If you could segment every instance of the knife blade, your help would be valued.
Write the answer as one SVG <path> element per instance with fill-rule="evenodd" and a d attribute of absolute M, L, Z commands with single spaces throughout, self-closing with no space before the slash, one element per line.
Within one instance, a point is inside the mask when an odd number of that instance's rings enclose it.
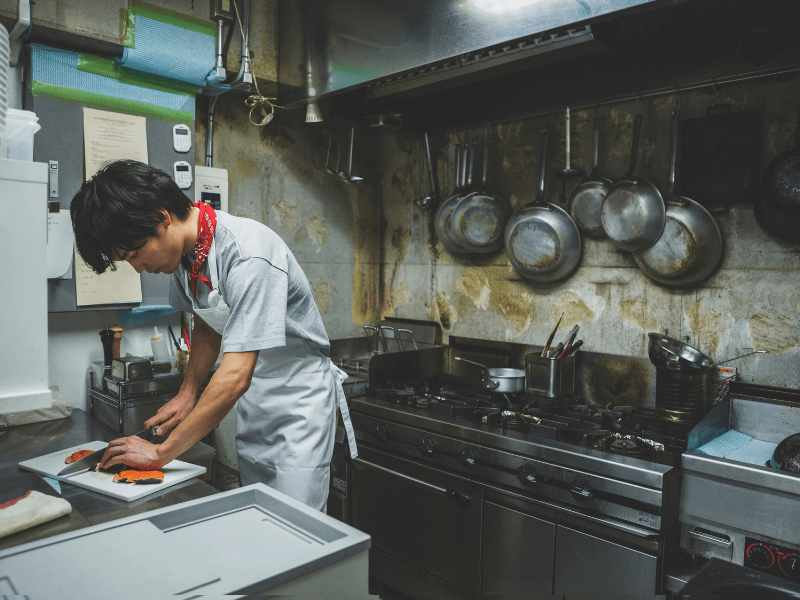
<path fill-rule="evenodd" d="M 109 445 L 69 465 L 60 471 L 56 476 L 61 477 L 70 475 L 93 468 L 101 462 L 104 454 Z M 157 426 L 154 426 L 133 435 L 147 441 L 151 441 L 156 435 Z"/>

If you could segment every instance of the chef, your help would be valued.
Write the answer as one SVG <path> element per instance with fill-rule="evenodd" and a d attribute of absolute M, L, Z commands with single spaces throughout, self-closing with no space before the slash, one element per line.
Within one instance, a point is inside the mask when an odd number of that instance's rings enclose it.
<path fill-rule="evenodd" d="M 319 510 L 326 510 L 337 407 L 341 412 L 352 456 L 358 455 L 341 384 L 347 376 L 330 362 L 328 338 L 308 281 L 288 246 L 271 229 L 254 220 L 232 216 L 201 202 L 193 205 L 167 174 L 140 161 L 122 160 L 108 164 L 83 185 L 72 201 L 71 214 L 77 248 L 84 261 L 98 274 L 115 267 L 115 262 L 126 261 L 139 272 L 171 273 L 169 302 L 173 307 L 195 314 L 190 357 L 181 390 L 143 425 L 147 427 L 158 425 L 158 435 L 169 435 L 162 444 L 152 444 L 134 436 L 112 440 L 100 467 L 122 464 L 151 469 L 163 467 L 209 433 L 238 402 L 236 442 L 241 485 L 260 481 Z M 222 350 L 222 362 L 198 400 L 199 389 Z"/>

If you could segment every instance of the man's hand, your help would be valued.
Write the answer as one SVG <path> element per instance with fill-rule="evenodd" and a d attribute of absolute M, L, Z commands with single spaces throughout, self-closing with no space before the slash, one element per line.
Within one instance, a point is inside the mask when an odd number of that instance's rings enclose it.
<path fill-rule="evenodd" d="M 108 468 L 118 464 L 122 464 L 141 469 L 157 470 L 172 460 L 159 455 L 159 445 L 153 444 L 134 436 L 115 439 L 109 443 L 109 447 L 106 451 L 100 464 L 100 468 Z"/>
<path fill-rule="evenodd" d="M 195 404 L 195 397 L 190 393 L 184 392 L 180 392 L 175 397 L 158 409 L 157 413 L 143 424 L 146 429 L 159 424 L 156 434 L 160 436 L 168 435 L 175 427 L 181 423 L 192 410 Z"/>

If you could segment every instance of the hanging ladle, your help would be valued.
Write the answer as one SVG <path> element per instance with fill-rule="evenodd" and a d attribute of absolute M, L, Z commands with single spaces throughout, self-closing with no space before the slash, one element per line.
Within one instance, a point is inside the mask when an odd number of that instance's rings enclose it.
<path fill-rule="evenodd" d="M 365 180 L 361 177 L 352 175 L 352 162 L 353 156 L 354 134 L 354 127 L 351 127 L 351 139 L 349 155 L 348 172 L 346 175 L 343 171 L 338 174 L 346 183 L 353 184 L 359 183 Z"/>
<path fill-rule="evenodd" d="M 326 158 L 325 169 L 328 174 L 337 175 L 338 173 L 334 170 L 329 167 L 329 161 L 332 139 L 332 127 L 329 136 L 329 142 L 327 154 Z M 340 152 L 341 148 L 341 143 L 338 151 Z M 338 167 L 338 158 L 337 160 L 337 169 Z"/>
<path fill-rule="evenodd" d="M 566 180 L 582 176 L 585 172 L 581 169 L 575 169 L 571 168 L 570 149 L 570 109 L 568 105 L 566 108 L 566 126 L 565 124 L 566 132 L 565 145 L 566 149 L 565 168 L 561 170 L 557 170 L 556 174 L 561 181 L 561 192 L 559 200 L 563 204 L 566 200 Z"/>
<path fill-rule="evenodd" d="M 430 208 L 438 199 L 435 187 L 432 164 L 429 141 L 427 131 L 424 135 L 425 144 L 426 148 L 427 162 L 430 178 L 430 187 L 431 191 L 429 195 L 414 201 L 417 206 L 424 209 Z"/>

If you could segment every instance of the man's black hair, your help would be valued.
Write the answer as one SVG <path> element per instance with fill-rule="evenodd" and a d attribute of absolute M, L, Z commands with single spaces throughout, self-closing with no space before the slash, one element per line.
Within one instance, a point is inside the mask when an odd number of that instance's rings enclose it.
<path fill-rule="evenodd" d="M 143 246 L 147 238 L 156 236 L 156 227 L 164 218 L 157 211 L 162 208 L 183 221 L 190 215 L 192 203 L 168 174 L 147 164 L 131 160 L 120 160 L 106 165 L 84 184 L 72 200 L 70 211 L 78 252 L 85 262 L 98 274 L 103 273 L 108 267 L 115 271 L 114 250 L 135 251 Z"/>

